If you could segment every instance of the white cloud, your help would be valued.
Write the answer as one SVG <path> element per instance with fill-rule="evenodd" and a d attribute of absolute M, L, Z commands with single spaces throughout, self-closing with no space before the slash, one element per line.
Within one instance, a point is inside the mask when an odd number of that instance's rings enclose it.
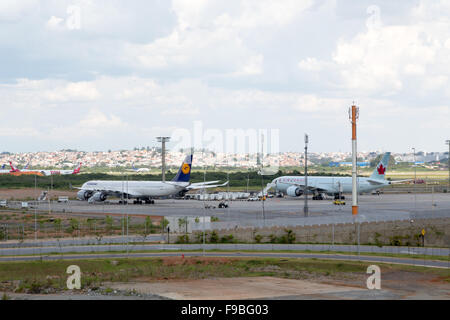
<path fill-rule="evenodd" d="M 2 0 L 0 3 L 0 20 L 9 21 L 15 21 L 23 19 L 30 13 L 37 9 L 39 6 L 38 0 L 23 0 L 19 1 L 13 0 Z"/>
<path fill-rule="evenodd" d="M 107 115 L 103 113 L 97 109 L 93 109 L 88 112 L 84 119 L 82 119 L 79 123 L 80 128 L 93 129 L 99 129 L 112 128 L 125 127 L 126 125 L 118 116 L 114 115 Z"/>
<path fill-rule="evenodd" d="M 248 45 L 252 42 L 254 37 L 259 37 L 262 31 L 281 27 L 289 24 L 301 13 L 312 5 L 312 1 L 305 1 L 299 2 L 294 0 L 282 1 L 235 1 L 227 2 L 226 6 L 218 2 L 202 1 L 188 1 L 177 0 L 172 3 L 172 8 L 177 17 L 177 24 L 170 34 L 147 44 L 138 44 L 130 43 L 125 46 L 125 63 L 137 64 L 136 66 L 152 69 L 165 68 L 201 68 L 210 74 L 235 75 L 258 75 L 263 72 L 262 65 L 264 55 Z"/>
<path fill-rule="evenodd" d="M 106 0 L 42 1 L 8 1 L 0 2 L 0 41 L 3 45 L 0 93 L 2 100 L 0 127 L 11 128 L 11 119 L 20 114 L 20 130 L 12 128 L 0 132 L 6 137 L 5 146 L 38 148 L 50 141 L 88 148 L 95 146 L 113 148 L 142 143 L 146 145 L 158 128 L 183 127 L 195 120 L 202 120 L 212 128 L 233 127 L 281 127 L 282 142 L 298 148 L 298 133 L 308 129 L 320 149 L 337 147 L 330 135 L 337 139 L 348 123 L 347 109 L 354 99 L 361 107 L 361 132 L 372 146 L 384 141 L 403 147 L 407 141 L 430 135 L 444 135 L 448 110 L 450 66 L 450 14 L 448 1 L 426 1 L 365 7 L 364 3 L 354 6 L 338 1 L 257 0 L 243 1 L 137 1 L 124 4 Z M 68 5 L 80 6 L 81 30 L 72 30 L 67 27 Z M 435 128 L 432 132 L 420 133 L 413 129 L 419 124 Z M 34 134 L 36 139 L 21 139 L 19 145 L 14 138 Z M 410 134 L 393 138 L 400 131 Z"/>
<path fill-rule="evenodd" d="M 308 58 L 302 60 L 298 63 L 298 67 L 302 70 L 311 71 L 320 71 L 325 67 L 326 63 L 322 61 L 320 61 L 315 58 L 308 57 Z"/>
<path fill-rule="evenodd" d="M 48 90 L 43 94 L 48 100 L 56 102 L 74 101 L 85 100 L 93 100 L 98 99 L 100 95 L 96 88 L 94 83 L 90 82 L 82 81 L 84 82 L 73 82 L 69 83 L 62 87 L 58 87 L 54 89 Z"/>
<path fill-rule="evenodd" d="M 448 75 L 450 71 L 450 60 L 446 57 L 450 56 L 450 50 L 445 45 L 450 35 L 450 19 L 443 20 L 432 18 L 426 13 L 429 3 L 423 2 L 411 12 L 411 16 L 415 18 L 409 24 L 397 25 L 379 25 L 375 28 L 371 28 L 359 33 L 351 40 L 340 39 L 332 58 L 344 83 L 340 86 L 364 91 L 369 94 L 373 93 L 392 94 L 400 92 L 405 86 L 410 76 L 421 76 L 427 74 L 434 74 L 438 76 Z"/>

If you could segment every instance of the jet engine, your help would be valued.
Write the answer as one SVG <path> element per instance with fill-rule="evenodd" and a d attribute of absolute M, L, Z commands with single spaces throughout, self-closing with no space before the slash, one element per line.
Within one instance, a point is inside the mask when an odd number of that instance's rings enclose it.
<path fill-rule="evenodd" d="M 93 194 L 92 199 L 93 201 L 102 202 L 100 201 L 105 201 L 106 199 L 106 194 L 105 194 L 101 192 L 97 192 Z"/>
<path fill-rule="evenodd" d="M 92 191 L 85 190 L 81 190 L 77 192 L 77 198 L 80 200 L 88 200 L 92 195 Z"/>
<path fill-rule="evenodd" d="M 287 188 L 286 192 L 288 196 L 295 197 L 301 196 L 303 193 L 302 189 L 300 187 L 294 186 L 289 186 L 291 187 Z"/>
<path fill-rule="evenodd" d="M 178 197 L 184 197 L 188 190 L 183 190 L 178 193 Z"/>

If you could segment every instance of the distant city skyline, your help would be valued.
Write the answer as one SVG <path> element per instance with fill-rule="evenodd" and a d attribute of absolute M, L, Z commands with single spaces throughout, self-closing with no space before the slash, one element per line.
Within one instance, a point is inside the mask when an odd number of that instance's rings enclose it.
<path fill-rule="evenodd" d="M 28 167 L 54 167 L 61 168 L 74 166 L 81 162 L 84 167 L 107 167 L 111 168 L 130 167 L 148 167 L 157 168 L 161 166 L 161 153 L 150 150 L 117 150 L 93 152 L 79 151 L 61 151 L 49 152 L 0 154 L 0 163 L 9 166 L 9 161 L 18 166 L 30 165 Z M 213 167 L 230 167 L 253 168 L 259 167 L 259 161 L 260 157 L 256 154 L 231 154 L 204 152 L 194 152 L 193 167 L 200 167 L 204 166 Z M 304 162 L 304 154 L 300 152 L 285 152 L 275 155 L 265 155 L 264 164 L 274 166 L 302 166 Z M 312 165 L 317 164 L 328 165 L 335 162 L 348 162 L 351 157 L 351 153 L 330 152 L 326 153 L 310 152 L 307 162 Z M 424 154 L 416 151 L 416 157 L 411 153 L 402 154 L 392 153 L 396 161 L 403 162 L 423 161 L 427 162 L 439 160 L 446 157 L 445 152 Z M 177 167 L 185 157 L 186 153 L 182 152 L 169 151 L 166 155 L 166 162 L 168 166 Z M 358 161 L 369 162 L 375 159 L 381 153 L 373 152 L 366 153 L 360 152 L 358 156 Z"/>

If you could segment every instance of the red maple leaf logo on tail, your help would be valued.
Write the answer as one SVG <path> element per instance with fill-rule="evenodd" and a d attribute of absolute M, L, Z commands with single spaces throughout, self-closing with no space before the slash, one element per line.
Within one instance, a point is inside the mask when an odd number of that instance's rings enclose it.
<path fill-rule="evenodd" d="M 385 174 L 386 169 L 381 163 L 380 166 L 377 168 L 378 174 L 383 175 Z"/>

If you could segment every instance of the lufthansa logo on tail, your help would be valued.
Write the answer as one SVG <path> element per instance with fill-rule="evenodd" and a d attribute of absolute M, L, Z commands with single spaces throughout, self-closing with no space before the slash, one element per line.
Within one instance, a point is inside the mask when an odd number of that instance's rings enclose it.
<path fill-rule="evenodd" d="M 185 163 L 184 163 L 181 168 L 181 169 L 184 174 L 188 174 L 190 170 L 190 168 L 189 164 Z"/>

